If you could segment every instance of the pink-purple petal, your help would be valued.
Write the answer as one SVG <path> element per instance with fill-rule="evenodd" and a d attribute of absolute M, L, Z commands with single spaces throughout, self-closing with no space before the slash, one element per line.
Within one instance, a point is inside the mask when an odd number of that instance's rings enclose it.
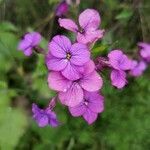
<path fill-rule="evenodd" d="M 80 43 L 86 44 L 91 43 L 93 43 L 102 38 L 104 34 L 104 30 L 94 30 L 96 29 L 92 30 L 94 29 L 88 29 L 90 30 L 86 30 L 85 33 L 82 33 L 78 32 L 77 37 L 77 41 Z"/>
<path fill-rule="evenodd" d="M 23 51 L 26 56 L 29 56 L 33 53 L 31 48 L 30 47 L 28 48 Z"/>
<path fill-rule="evenodd" d="M 86 45 L 80 43 L 76 43 L 74 44 L 73 44 L 70 50 L 70 52 L 72 56 L 70 60 L 72 64 L 82 66 L 83 65 L 90 60 L 90 53 Z"/>
<path fill-rule="evenodd" d="M 112 70 L 111 75 L 111 81 L 112 85 L 118 88 L 119 89 L 123 88 L 127 83 L 126 77 L 126 73 L 123 71 L 116 70 Z"/>
<path fill-rule="evenodd" d="M 71 42 L 66 36 L 60 35 L 58 35 L 54 37 L 49 44 L 49 53 L 50 53 L 54 56 L 58 58 L 66 58 L 66 52 L 68 52 L 70 50 L 71 46 Z"/>
<path fill-rule="evenodd" d="M 30 42 L 27 40 L 23 40 L 25 39 L 21 40 L 18 46 L 18 50 L 22 50 L 22 51 L 30 47 L 31 42 Z"/>
<path fill-rule="evenodd" d="M 83 118 L 86 120 L 89 125 L 95 122 L 98 116 L 98 115 L 99 114 L 95 113 L 89 109 L 88 108 L 84 114 L 83 113 Z"/>
<path fill-rule="evenodd" d="M 100 23 L 101 19 L 100 21 L 100 16 L 98 12 L 96 10 L 92 9 L 87 9 L 81 13 L 79 17 L 79 22 L 80 26 L 84 29 L 91 28 L 97 29 L 99 27 Z"/>
<path fill-rule="evenodd" d="M 100 75 L 95 71 L 93 71 L 93 72 L 84 76 L 82 77 L 84 78 L 81 78 L 79 83 L 84 90 L 85 88 L 85 90 L 90 92 L 97 91 L 100 89 L 101 89 L 102 85 L 103 85 L 103 81 Z"/>
<path fill-rule="evenodd" d="M 108 54 L 109 62 L 114 69 L 121 70 L 130 70 L 131 68 L 131 60 L 124 54 L 123 53 L 121 50 L 114 50 L 112 51 Z"/>
<path fill-rule="evenodd" d="M 102 96 L 97 92 L 91 92 L 93 93 L 88 93 L 90 94 L 89 98 L 88 102 L 89 100 L 88 108 L 89 106 L 89 109 L 96 113 L 100 113 L 104 111 L 104 97 Z"/>
<path fill-rule="evenodd" d="M 69 110 L 72 116 L 77 117 L 81 116 L 85 113 L 86 109 L 86 105 L 85 107 L 84 103 L 81 102 L 80 104 L 74 107 L 69 107 Z"/>
<path fill-rule="evenodd" d="M 42 37 L 41 36 L 38 32 L 33 32 L 32 35 L 32 40 L 33 38 L 32 42 L 32 46 L 35 46 L 39 44 L 41 40 Z"/>
<path fill-rule="evenodd" d="M 59 94 L 59 98 L 62 104 L 66 105 L 70 107 L 73 107 L 79 105 L 83 100 L 83 91 L 81 87 L 80 87 L 78 83 L 73 83 L 71 87 L 65 92 L 60 92 Z"/>
<path fill-rule="evenodd" d="M 91 60 L 84 65 L 84 70 L 83 75 L 92 73 L 95 69 L 95 65 L 93 61 Z"/>
<path fill-rule="evenodd" d="M 84 68 L 79 66 L 76 66 L 72 64 L 69 62 L 68 62 L 66 67 L 65 68 L 62 72 L 63 76 L 65 76 L 67 79 L 72 80 L 76 80 L 80 78 L 81 76 L 81 74 L 84 70 Z"/>
<path fill-rule="evenodd" d="M 70 88 L 71 84 L 71 81 L 67 79 L 63 76 L 62 76 L 60 72 L 50 72 L 48 76 L 48 82 L 49 88 L 50 88 L 57 91 L 62 91 L 62 92 L 66 91 Z"/>
<path fill-rule="evenodd" d="M 68 60 L 67 59 L 59 58 L 55 57 L 50 54 L 49 53 L 46 57 L 46 64 L 49 70 L 57 71 L 61 71 L 62 70 L 67 66 Z"/>
<path fill-rule="evenodd" d="M 62 27 L 66 29 L 76 33 L 78 31 L 78 27 L 74 21 L 70 19 L 63 19 L 59 18 L 58 22 L 59 22 L 60 27 Z"/>
<path fill-rule="evenodd" d="M 143 61 L 137 62 L 138 61 L 134 61 L 132 62 L 133 66 L 133 67 L 130 72 L 131 75 L 136 77 L 141 76 L 146 69 L 147 68 L 147 64 Z"/>

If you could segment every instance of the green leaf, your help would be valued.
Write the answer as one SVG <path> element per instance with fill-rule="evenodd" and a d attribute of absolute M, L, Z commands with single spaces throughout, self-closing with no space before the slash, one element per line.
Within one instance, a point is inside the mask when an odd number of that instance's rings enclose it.
<path fill-rule="evenodd" d="M 11 23 L 9 22 L 2 22 L 1 24 L 0 22 L 0 27 L 1 31 L 14 31 L 15 32 L 19 30 Z"/>
<path fill-rule="evenodd" d="M 129 9 L 124 9 L 121 13 L 116 16 L 116 19 L 119 20 L 128 19 L 133 15 L 133 11 Z"/>
<path fill-rule="evenodd" d="M 3 150 L 13 150 L 17 144 L 20 138 L 23 134 L 25 132 L 26 124 L 27 126 L 27 121 L 26 117 L 20 110 L 16 109 L 13 109 L 8 107 L 4 110 L 0 110 L 0 141 L 0 149 Z"/>

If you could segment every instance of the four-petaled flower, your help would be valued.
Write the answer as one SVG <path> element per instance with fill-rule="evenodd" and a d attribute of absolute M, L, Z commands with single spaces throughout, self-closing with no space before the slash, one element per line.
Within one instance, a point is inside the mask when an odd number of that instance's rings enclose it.
<path fill-rule="evenodd" d="M 84 91 L 84 100 L 78 105 L 74 107 L 69 107 L 69 110 L 72 115 L 72 116 L 77 117 L 81 116 L 89 123 L 87 124 L 92 124 L 97 118 L 99 113 L 103 112 L 104 108 L 104 100 L 103 96 L 102 96 L 97 92 L 90 92 Z"/>
<path fill-rule="evenodd" d="M 40 43 L 41 39 L 41 35 L 37 32 L 33 32 L 29 33 L 25 34 L 25 35 L 21 41 L 20 42 L 18 46 L 18 50 L 24 51 L 23 52 L 26 56 L 30 56 L 33 52 L 33 48 L 35 47 Z"/>
<path fill-rule="evenodd" d="M 32 107 L 33 117 L 39 126 L 40 127 L 44 127 L 48 125 L 53 127 L 57 127 L 59 124 L 59 122 L 58 122 L 56 114 L 48 108 L 44 109 L 40 109 L 36 104 L 32 104 Z"/>
<path fill-rule="evenodd" d="M 61 19 L 60 17 L 59 22 L 60 26 L 77 34 L 77 41 L 84 44 L 89 44 L 95 42 L 99 39 L 103 37 L 104 31 L 105 30 L 102 30 L 98 29 L 101 21 L 99 13 L 96 10 L 92 9 L 86 9 L 86 10 L 82 12 L 79 16 L 79 23 L 80 27 L 79 29 L 77 25 L 73 20 L 69 19 Z"/>
<path fill-rule="evenodd" d="M 91 92 L 98 91 L 102 86 L 103 82 L 101 76 L 95 71 L 94 66 L 92 61 L 88 63 L 87 63 L 86 67 L 85 65 L 84 73 L 80 79 L 73 81 L 67 79 L 59 72 L 50 72 L 48 78 L 48 83 L 50 88 L 59 92 L 59 98 L 62 104 L 73 107 L 79 104 L 83 99 L 83 91 L 85 90 Z"/>
<path fill-rule="evenodd" d="M 112 85 L 120 89 L 121 88 L 123 88 L 127 83 L 126 76 L 126 72 L 124 71 L 129 70 L 130 70 L 132 65 L 132 61 L 120 50 L 115 50 L 111 51 L 108 55 L 109 63 L 112 69 L 111 74 L 111 79 Z"/>
<path fill-rule="evenodd" d="M 55 36 L 49 44 L 49 51 L 46 57 L 46 63 L 49 70 L 57 71 L 61 71 L 61 72 L 67 79 L 72 80 L 76 80 L 80 78 L 82 73 L 84 69 L 84 64 L 87 63 L 90 59 L 90 53 L 86 45 L 80 43 L 76 43 L 72 45 L 70 41 L 66 36 L 58 35 L 56 36 Z"/>

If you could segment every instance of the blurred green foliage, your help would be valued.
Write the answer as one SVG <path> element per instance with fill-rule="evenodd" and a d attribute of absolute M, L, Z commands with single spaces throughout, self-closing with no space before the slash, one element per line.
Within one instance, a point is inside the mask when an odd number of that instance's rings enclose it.
<path fill-rule="evenodd" d="M 44 38 L 41 45 L 42 47 L 47 49 L 45 46 L 53 35 L 58 34 L 67 34 L 71 39 L 75 39 L 73 35 L 60 28 L 57 23 L 57 18 L 50 17 L 54 10 L 59 0 L 47 0 L 43 1 L 39 0 L 16 0 L 12 1 L 8 0 L 1 0 L 0 3 L 0 150 L 54 150 L 52 149 L 81 150 L 149 150 L 150 148 L 150 98 L 150 69 L 147 70 L 143 76 L 136 79 L 129 78 L 129 85 L 125 88 L 119 91 L 111 86 L 108 76 L 109 72 L 105 71 L 101 73 L 104 79 L 104 86 L 101 92 L 105 97 L 105 110 L 98 119 L 92 126 L 88 126 L 83 119 L 71 117 L 67 109 L 59 104 L 56 110 L 59 118 L 62 122 L 61 126 L 55 129 L 49 127 L 43 128 L 38 127 L 31 117 L 31 105 L 34 101 L 42 107 L 46 106 L 49 100 L 55 93 L 49 89 L 46 81 L 47 75 L 47 70 L 44 63 L 44 57 L 35 55 L 27 59 L 21 52 L 17 51 L 17 45 L 21 36 L 26 32 L 34 30 L 41 32 Z M 137 0 L 133 1 L 128 0 L 124 1 L 114 0 L 86 0 L 88 1 L 81 0 L 79 7 L 70 6 L 70 11 L 67 16 L 77 18 L 77 14 L 87 8 L 95 8 L 100 12 L 102 20 L 101 28 L 106 30 L 105 36 L 103 40 L 98 42 L 93 48 L 92 53 L 93 57 L 107 54 L 112 48 L 122 48 L 125 52 L 133 54 L 132 56 L 136 58 L 137 48 L 136 43 L 143 40 L 150 43 L 150 15 L 149 17 L 150 6 L 149 1 L 143 0 L 143 2 Z"/>

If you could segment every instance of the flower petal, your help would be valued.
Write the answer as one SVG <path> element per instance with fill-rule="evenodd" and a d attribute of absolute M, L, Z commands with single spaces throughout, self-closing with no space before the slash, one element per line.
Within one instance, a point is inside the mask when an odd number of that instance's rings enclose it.
<path fill-rule="evenodd" d="M 123 88 L 127 83 L 126 77 L 126 73 L 123 71 L 116 70 L 112 70 L 111 75 L 111 79 L 112 85 L 118 88 L 119 89 Z"/>
<path fill-rule="evenodd" d="M 72 116 L 76 117 L 81 116 L 85 113 L 86 109 L 86 105 L 85 107 L 84 103 L 81 102 L 80 104 L 74 107 L 69 107 L 69 110 Z"/>
<path fill-rule="evenodd" d="M 85 64 L 84 67 L 84 73 L 83 71 L 84 75 L 87 74 L 88 74 L 94 71 L 95 69 L 95 65 L 93 61 L 91 60 Z"/>
<path fill-rule="evenodd" d="M 80 26 L 84 29 L 90 28 L 94 28 L 97 29 L 99 27 L 100 23 L 100 16 L 98 12 L 96 10 L 92 9 L 87 9 L 81 13 L 79 17 L 79 22 Z"/>
<path fill-rule="evenodd" d="M 86 45 L 80 43 L 76 43 L 74 44 L 73 44 L 70 50 L 72 56 L 70 60 L 72 64 L 81 66 L 90 60 L 90 53 Z"/>
<path fill-rule="evenodd" d="M 57 71 L 61 71 L 62 70 L 67 66 L 68 60 L 66 59 L 61 58 L 57 58 L 55 57 L 50 54 L 49 53 L 46 57 L 46 64 L 49 70 Z"/>
<path fill-rule="evenodd" d="M 76 66 L 68 62 L 66 67 L 65 68 L 62 72 L 63 76 L 65 76 L 67 79 L 72 80 L 76 80 L 80 78 L 81 76 L 81 74 L 84 70 L 84 68 L 79 66 Z"/>
<path fill-rule="evenodd" d="M 80 87 L 78 83 L 73 83 L 71 87 L 65 92 L 60 92 L 59 94 L 59 98 L 62 104 L 72 107 L 73 107 L 79 104 L 83 101 L 83 91 L 81 87 Z"/>
<path fill-rule="evenodd" d="M 103 112 L 104 108 L 104 97 L 102 96 L 97 92 L 84 92 L 85 99 L 88 101 L 88 108 L 92 111 L 96 113 L 100 113 Z"/>
<path fill-rule="evenodd" d="M 65 76 L 62 76 L 60 72 L 50 72 L 48 76 L 48 82 L 49 88 L 50 88 L 57 91 L 62 91 L 63 92 L 68 90 L 68 88 L 70 88 L 72 82 L 64 77 Z"/>
<path fill-rule="evenodd" d="M 79 32 L 78 31 L 77 37 L 77 41 L 80 43 L 86 44 L 91 43 L 93 43 L 102 38 L 104 34 L 104 30 L 94 30 L 96 29 L 92 30 L 94 29 L 90 29 L 84 32 L 86 33 L 83 34 Z"/>
<path fill-rule="evenodd" d="M 63 19 L 59 18 L 58 22 L 59 22 L 60 27 L 62 27 L 66 29 L 76 33 L 78 31 L 78 27 L 74 21 L 70 19 Z"/>
<path fill-rule="evenodd" d="M 70 50 L 71 46 L 71 42 L 66 36 L 60 35 L 58 35 L 54 37 L 49 44 L 48 49 L 49 47 L 49 53 L 50 53 L 54 56 L 58 58 L 66 58 L 66 52 L 68 52 Z"/>
<path fill-rule="evenodd" d="M 132 66 L 131 61 L 132 60 L 128 60 L 130 59 L 124 54 L 123 53 L 121 50 L 114 50 L 112 51 L 108 54 L 109 62 L 114 69 L 121 70 L 127 70 L 131 69 Z"/>
<path fill-rule="evenodd" d="M 33 32 L 32 34 L 31 32 L 32 40 L 32 45 L 33 47 L 39 44 L 41 40 L 41 35 L 37 32 Z"/>
<path fill-rule="evenodd" d="M 83 76 L 84 77 L 80 79 L 79 83 L 84 90 L 85 88 L 85 90 L 90 92 L 97 91 L 100 89 L 101 89 L 102 85 L 103 85 L 103 81 L 100 75 L 95 71 L 93 71 L 93 72 L 87 75 Z"/>
<path fill-rule="evenodd" d="M 144 61 L 140 61 L 139 64 L 137 61 L 133 61 L 133 67 L 130 72 L 131 75 L 136 77 L 141 76 L 147 67 L 146 63 Z"/>
<path fill-rule="evenodd" d="M 18 50 L 22 50 L 23 51 L 28 48 L 30 47 L 31 42 L 28 41 L 23 39 L 24 40 L 21 40 L 18 46 Z"/>
<path fill-rule="evenodd" d="M 42 115 L 38 117 L 37 120 L 36 120 L 40 128 L 41 127 L 46 127 L 44 126 L 48 125 L 48 120 L 49 122 L 47 115 Z"/>
<path fill-rule="evenodd" d="M 84 114 L 83 113 L 83 118 L 88 122 L 86 123 L 91 124 L 95 122 L 98 116 L 98 115 L 99 114 L 95 113 L 89 109 L 88 108 Z"/>
<path fill-rule="evenodd" d="M 32 53 L 32 49 L 30 47 L 26 49 L 22 52 L 27 56 L 30 56 Z"/>

